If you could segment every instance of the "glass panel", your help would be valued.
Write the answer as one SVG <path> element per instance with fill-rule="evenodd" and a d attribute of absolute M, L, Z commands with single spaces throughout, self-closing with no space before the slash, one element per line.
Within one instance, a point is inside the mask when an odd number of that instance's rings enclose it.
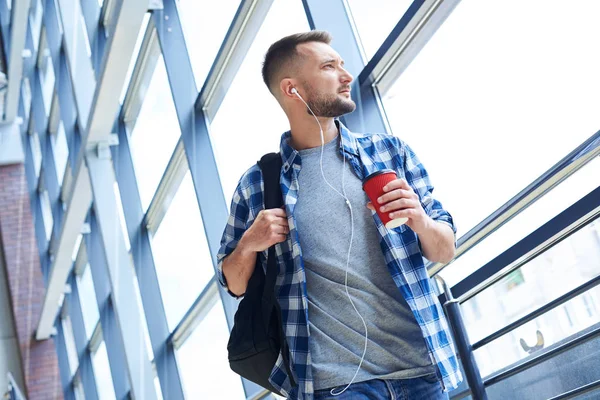
<path fill-rule="evenodd" d="M 140 311 L 141 318 L 140 322 L 143 330 L 144 340 L 150 361 L 154 360 L 154 355 L 148 329 L 148 324 L 146 319 L 140 292 L 139 283 L 137 276 L 134 270 L 134 281 L 135 295 L 137 304 Z M 133 263 L 130 263 L 131 267 L 133 268 Z"/>
<path fill-rule="evenodd" d="M 180 129 L 175 108 L 172 97 L 163 59 L 161 54 L 157 63 L 137 121 L 131 135 L 131 149 L 143 210 L 147 209 L 150 203 L 180 136 Z"/>
<path fill-rule="evenodd" d="M 77 380 L 74 380 L 74 389 L 75 399 L 78 400 L 85 400 L 85 395 L 82 383 L 81 382 L 78 378 Z"/>
<path fill-rule="evenodd" d="M 24 106 L 25 120 L 29 120 L 32 99 L 31 94 L 31 87 L 30 83 L 29 78 L 25 77 L 23 78 L 22 93 L 23 102 Z"/>
<path fill-rule="evenodd" d="M 111 374 L 109 361 L 105 343 L 103 340 L 97 350 L 92 356 L 92 362 L 94 370 L 99 400 L 110 400 L 116 398 Z"/>
<path fill-rule="evenodd" d="M 120 224 L 123 236 L 125 241 L 126 249 L 129 252 L 131 248 L 130 242 L 125 219 L 122 205 L 122 201 L 118 184 L 115 180 L 113 187 L 117 202 L 117 208 L 119 216 Z"/>
<path fill-rule="evenodd" d="M 49 240 L 51 238 L 53 225 L 53 217 L 50 204 L 49 195 L 47 190 L 43 190 L 40 194 L 40 198 L 42 214 L 43 221 L 46 234 L 46 238 Z"/>
<path fill-rule="evenodd" d="M 413 2 L 413 0 L 348 0 L 348 4 L 367 58 L 367 62 L 371 59 L 376 52 Z"/>
<path fill-rule="evenodd" d="M 190 172 L 188 170 L 170 206 L 152 239 L 152 249 L 169 327 L 171 332 L 176 326 L 202 290 L 214 275 L 214 271 Z"/>
<path fill-rule="evenodd" d="M 68 159 L 69 151 L 63 124 L 60 120 L 58 127 L 57 132 L 51 135 L 51 139 L 54 156 L 57 177 L 59 186 L 63 185 L 62 184 Z"/>
<path fill-rule="evenodd" d="M 600 81 L 600 53 L 589 50 L 596 47 L 600 31 L 597 16 L 600 12 L 600 2 L 585 2 L 576 7 L 566 7 L 556 2 L 511 0 L 490 2 L 464 1 L 459 4 L 382 99 L 392 130 L 412 147 L 430 173 L 438 197 L 455 218 L 460 237 L 525 187 L 599 129 L 598 120 Z M 561 29 L 556 29 L 556 21 L 561 21 Z M 537 28 L 530 29 L 533 20 Z"/>
<path fill-rule="evenodd" d="M 88 263 L 84 268 L 83 273 L 77 277 L 77 284 L 84 322 L 87 340 L 89 340 L 92 335 L 99 318 L 99 314 L 97 301 L 90 267 Z"/>
<path fill-rule="evenodd" d="M 71 376 L 77 371 L 79 365 L 78 362 L 78 358 L 74 338 L 71 321 L 69 316 L 62 319 L 62 325 L 68 360 L 69 366 L 70 366 Z"/>
<path fill-rule="evenodd" d="M 187 47 L 195 78 L 196 86 L 200 90 L 211 67 L 239 5 L 241 0 L 229 0 L 210 3 L 210 9 L 208 3 L 191 0 L 178 0 L 177 4 L 179 11 L 179 15 L 183 29 Z"/>
<path fill-rule="evenodd" d="M 533 354 L 537 355 L 543 348 L 547 348 L 600 322 L 600 286 L 596 287 L 590 290 L 499 338 L 474 352 L 482 376 L 487 376 L 499 370 L 524 359 Z M 506 307 L 518 308 L 512 304 L 521 301 L 528 305 L 528 296 L 516 294 L 514 300 L 509 300 L 505 297 L 495 306 L 488 302 L 480 305 L 486 314 L 498 313 L 497 318 L 506 319 L 501 308 Z M 563 273 L 562 277 L 569 275 Z M 470 326 L 469 330 L 475 327 Z"/>
<path fill-rule="evenodd" d="M 597 334 L 564 351 L 556 354 L 544 361 L 495 384 L 487 388 L 488 400 L 503 400 L 508 399 L 531 400 L 557 398 L 562 394 L 593 382 L 600 380 L 600 369 L 598 365 L 600 361 L 600 338 Z M 599 324 L 567 339 L 561 340 L 559 344 L 547 346 L 548 350 L 575 339 L 585 333 L 589 333 L 600 328 L 600 324 Z M 597 400 L 600 392 L 597 390 L 574 397 L 559 397 L 566 398 Z M 541 350 L 537 353 L 531 354 L 529 358 L 537 356 L 547 350 Z"/>
<path fill-rule="evenodd" d="M 289 34 L 310 30 L 302 4 L 300 0 L 284 2 L 274 2 L 225 97 L 210 127 L 211 138 L 226 200 L 229 204 L 240 176 L 265 153 L 279 150 L 280 136 L 289 129 L 289 123 L 283 111 L 262 80 L 261 71 L 264 55 L 272 43 Z M 248 101 L 248 93 L 252 93 L 252 101 Z"/>
<path fill-rule="evenodd" d="M 496 257 L 508 248 L 540 227 L 550 219 L 572 205 L 597 187 L 597 176 L 600 176 L 600 158 L 595 158 L 582 168 L 550 191 L 483 241 L 472 248 L 458 259 L 442 270 L 441 275 L 451 287 Z"/>
<path fill-rule="evenodd" d="M 38 45 L 39 41 L 42 22 L 42 17 L 43 11 L 42 7 L 41 0 L 32 0 L 31 3 L 30 15 L 29 15 L 33 41 L 34 45 L 34 49 L 37 50 Z"/>
<path fill-rule="evenodd" d="M 29 137 L 32 154 L 36 178 L 39 178 L 41 167 L 42 156 L 41 151 L 41 145 L 38 133 L 32 133 Z"/>
<path fill-rule="evenodd" d="M 159 400 L 163 400 L 163 398 L 160 383 L 158 377 L 155 377 L 154 382 L 155 388 L 157 395 L 157 399 Z"/>
<path fill-rule="evenodd" d="M 142 42 L 146 31 L 149 19 L 150 14 L 146 13 L 143 18 L 143 21 L 139 32 L 137 38 L 132 57 L 130 61 L 127 73 L 125 83 L 122 89 L 120 96 L 120 103 L 122 104 L 128 88 L 132 76 L 133 70 L 137 61 Z"/>
<path fill-rule="evenodd" d="M 42 42 L 41 51 L 39 59 L 38 66 L 40 77 L 40 81 L 42 89 L 42 94 L 46 115 L 49 115 L 52 99 L 54 93 L 55 75 L 51 58 L 50 52 L 45 39 Z"/>
<path fill-rule="evenodd" d="M 187 399 L 211 399 L 215 398 L 232 399 L 244 399 L 245 395 L 240 377 L 231 370 L 228 362 L 227 351 L 227 345 L 229 334 L 223 309 L 221 302 L 216 302 L 205 318 L 178 350 L 176 354 Z"/>
<path fill-rule="evenodd" d="M 541 254 L 473 298 L 463 304 L 464 316 L 470 339 L 473 343 L 523 317 L 540 307 L 572 290 L 600 274 L 600 220 L 595 220 Z M 582 297 L 577 313 L 581 315 L 576 320 L 572 318 L 568 319 L 568 325 L 576 332 L 582 329 L 600 318 L 600 303 L 590 294 Z M 561 332 L 565 329 L 561 326 Z"/>

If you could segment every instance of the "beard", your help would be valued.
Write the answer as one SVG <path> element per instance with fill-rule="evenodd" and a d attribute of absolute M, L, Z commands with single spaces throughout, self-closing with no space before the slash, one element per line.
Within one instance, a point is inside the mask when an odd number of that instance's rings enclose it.
<path fill-rule="evenodd" d="M 351 98 L 345 99 L 340 98 L 337 94 L 328 95 L 323 93 L 319 93 L 312 87 L 305 82 L 304 85 L 308 94 L 308 98 L 307 103 L 317 117 L 321 117 L 334 118 L 355 111 L 356 105 Z M 310 111 L 307 107 L 307 114 L 312 115 Z"/>

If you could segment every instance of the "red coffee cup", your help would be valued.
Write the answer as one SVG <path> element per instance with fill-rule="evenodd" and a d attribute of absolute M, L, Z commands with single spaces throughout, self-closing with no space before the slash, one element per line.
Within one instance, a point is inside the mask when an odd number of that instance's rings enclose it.
<path fill-rule="evenodd" d="M 395 171 L 390 169 L 383 169 L 370 174 L 365 178 L 363 180 L 363 189 L 366 193 L 375 208 L 378 215 L 384 225 L 389 229 L 395 228 L 405 223 L 409 219 L 404 217 L 402 218 L 391 219 L 389 216 L 390 211 L 382 212 L 379 209 L 385 204 L 380 204 L 377 199 L 384 194 L 383 187 L 390 182 L 397 179 L 397 175 Z"/>

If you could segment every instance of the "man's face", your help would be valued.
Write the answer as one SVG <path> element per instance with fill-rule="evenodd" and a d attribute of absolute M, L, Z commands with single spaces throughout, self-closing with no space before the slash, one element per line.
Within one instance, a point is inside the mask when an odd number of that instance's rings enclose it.
<path fill-rule="evenodd" d="M 329 45 L 319 42 L 311 42 L 298 45 L 297 50 L 302 58 L 302 66 L 299 72 L 299 78 L 301 85 L 305 92 L 305 100 L 317 117 L 337 117 L 354 111 L 356 105 L 350 96 L 350 84 L 354 78 L 344 68 L 344 62 L 336 51 Z"/>

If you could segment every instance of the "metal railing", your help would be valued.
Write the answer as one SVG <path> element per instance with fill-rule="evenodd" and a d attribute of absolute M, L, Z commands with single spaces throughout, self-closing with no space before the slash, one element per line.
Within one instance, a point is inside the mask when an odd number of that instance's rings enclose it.
<path fill-rule="evenodd" d="M 431 277 L 435 277 L 444 292 L 439 298 L 444 306 L 465 374 L 469 389 L 457 394 L 456 399 L 470 394 L 474 400 L 487 399 L 485 387 L 499 382 L 600 335 L 600 328 L 594 329 L 536 356 L 523 361 L 483 381 L 473 353 L 474 351 L 600 284 L 600 276 L 592 279 L 554 300 L 540 307 L 527 315 L 480 340 L 474 344 L 470 343 L 460 309 L 461 304 L 492 285 L 530 260 L 589 223 L 600 215 L 600 185 L 599 187 L 503 253 L 476 271 L 451 289 L 438 274 L 448 264 L 432 263 L 427 266 Z M 458 243 L 456 259 L 482 241 L 574 173 L 600 154 L 600 131 L 598 131 L 559 162 L 461 238 Z M 566 399 L 598 389 L 600 382 L 596 381 L 556 397 L 558 399 Z"/>

